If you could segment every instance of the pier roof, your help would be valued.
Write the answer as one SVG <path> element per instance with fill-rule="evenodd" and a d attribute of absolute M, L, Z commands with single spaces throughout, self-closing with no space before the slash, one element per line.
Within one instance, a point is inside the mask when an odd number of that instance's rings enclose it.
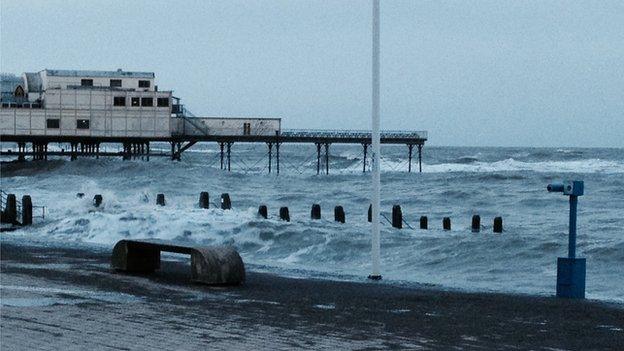
<path fill-rule="evenodd" d="M 86 70 L 67 70 L 49 69 L 45 69 L 46 73 L 50 76 L 71 77 L 105 77 L 103 78 L 112 77 L 139 78 L 154 78 L 155 76 L 154 72 L 138 72 L 124 71 L 120 69 L 115 71 L 108 71 Z"/>

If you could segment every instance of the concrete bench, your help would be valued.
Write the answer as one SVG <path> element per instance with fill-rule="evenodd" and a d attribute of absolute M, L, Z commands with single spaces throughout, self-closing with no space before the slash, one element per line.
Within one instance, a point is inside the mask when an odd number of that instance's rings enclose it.
<path fill-rule="evenodd" d="M 170 252 L 191 255 L 191 267 L 192 281 L 208 284 L 241 284 L 245 278 L 245 270 L 243 261 L 237 251 L 231 247 L 223 246 L 199 247 L 182 246 L 150 241 L 136 240 L 121 240 L 114 246 L 111 261 L 111 268 L 118 271 L 141 273 L 150 273 L 160 268 L 160 252 Z"/>

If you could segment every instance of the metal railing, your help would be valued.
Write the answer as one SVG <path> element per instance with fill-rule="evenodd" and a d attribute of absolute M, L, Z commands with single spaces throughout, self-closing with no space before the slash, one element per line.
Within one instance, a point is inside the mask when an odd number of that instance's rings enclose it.
<path fill-rule="evenodd" d="M 46 210 L 46 206 L 40 206 L 32 205 L 33 214 L 33 218 L 38 218 L 45 219 Z M 6 208 L 9 194 L 4 191 L 0 189 L 0 211 L 4 212 Z M 16 199 L 16 221 L 20 222 L 22 218 L 22 202 Z M 36 215 L 36 213 L 40 213 L 40 215 Z"/>
<path fill-rule="evenodd" d="M 372 134 L 371 131 L 363 130 L 333 130 L 311 129 L 283 129 L 280 134 L 281 136 L 290 137 L 310 137 L 308 138 L 321 137 L 348 138 L 371 138 Z M 381 132 L 381 138 L 388 139 L 403 139 L 407 138 L 412 139 L 427 139 L 427 131 L 409 131 L 385 130 Z"/>

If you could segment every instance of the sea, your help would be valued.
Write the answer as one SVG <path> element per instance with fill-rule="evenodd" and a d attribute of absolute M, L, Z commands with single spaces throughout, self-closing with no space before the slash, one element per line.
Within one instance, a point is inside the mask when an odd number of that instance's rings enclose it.
<path fill-rule="evenodd" d="M 2 164 L 1 187 L 5 193 L 30 194 L 35 206 L 45 206 L 45 218 L 36 207 L 34 225 L 0 235 L 13 240 L 35 241 L 56 245 L 109 249 L 120 239 L 156 239 L 191 245 L 234 245 L 249 269 L 292 277 L 364 281 L 371 272 L 371 227 L 367 219 L 371 186 L 370 159 L 366 160 L 367 172 L 363 172 L 363 154 L 361 145 L 330 145 L 329 174 L 317 174 L 316 147 L 309 144 L 283 144 L 280 149 L 280 173 L 276 172 L 275 147 L 273 151 L 272 172 L 268 172 L 268 147 L 263 144 L 233 144 L 229 172 L 221 169 L 220 154 L 215 144 L 195 145 L 184 153 L 180 161 L 155 156 L 124 161 L 119 157 L 82 157 L 70 162 L 69 158 L 51 157 L 46 161 L 32 161 Z M 587 258 L 587 298 L 624 304 L 624 149 L 572 148 L 424 147 L 421 174 L 415 157 L 408 174 L 407 146 L 383 146 L 381 154 L 381 262 L 382 284 L 411 285 L 463 291 L 513 293 L 550 296 L 555 293 L 557 257 L 567 257 L 569 204 L 566 195 L 546 192 L 548 183 L 579 179 L 585 182 L 585 194 L 579 198 L 577 256 Z M 392 206 L 400 204 L 405 222 L 403 230 L 390 226 Z M 197 203 L 202 190 L 210 193 L 211 208 L 202 210 Z M 346 223 L 334 222 L 334 206 L 344 206 Z M 497 216 L 503 217 L 504 233 L 492 233 L 492 221 Z M 233 209 L 220 210 L 220 194 L 229 193 Z M 278 211 L 281 206 L 289 206 L 291 222 L 279 221 Z M 322 220 L 310 219 L 311 205 L 321 204 Z M 477 233 L 471 231 L 471 217 L 480 214 L 482 229 Z M 258 205 L 268 205 L 269 218 L 265 220 L 258 215 Z M 152 151 L 167 153 L 169 145 L 152 143 Z M 428 216 L 429 230 L 419 230 L 419 217 Z M 451 217 L 452 231 L 442 230 L 442 218 Z M 166 206 L 157 206 L 155 202 L 157 193 L 165 194 Z M 97 194 L 104 196 L 101 207 L 93 207 L 93 197 Z M 104 145 L 103 151 L 119 151 L 116 145 Z M 51 144 L 49 150 L 70 148 L 65 145 Z M 323 155 L 320 166 L 322 172 L 326 169 Z"/>

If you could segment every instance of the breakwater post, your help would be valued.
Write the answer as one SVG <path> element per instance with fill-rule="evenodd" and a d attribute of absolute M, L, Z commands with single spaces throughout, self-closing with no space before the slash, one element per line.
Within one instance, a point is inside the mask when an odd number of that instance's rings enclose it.
<path fill-rule="evenodd" d="M 158 193 L 156 199 L 156 204 L 161 206 L 165 206 L 165 195 L 161 193 Z"/>
<path fill-rule="evenodd" d="M 316 220 L 322 219 L 321 218 L 321 208 L 320 204 L 313 204 L 311 210 L 311 219 Z"/>
<path fill-rule="evenodd" d="M 33 207 L 31 197 L 28 195 L 23 195 L 22 198 L 22 215 L 21 224 L 25 226 L 26 225 L 30 225 L 32 224 L 33 212 Z"/>
<path fill-rule="evenodd" d="M 557 297 L 576 298 L 585 298 L 586 262 L 586 258 L 576 258 L 576 226 L 578 197 L 584 194 L 584 181 L 568 181 L 562 184 L 549 184 L 546 189 L 550 192 L 560 192 L 569 197 L 570 210 L 569 211 L 569 230 L 568 257 L 559 257 L 557 261 L 557 280 L 556 293 Z"/>
<path fill-rule="evenodd" d="M 428 220 L 427 216 L 421 216 L 420 219 L 420 229 L 428 229 Z"/>
<path fill-rule="evenodd" d="M 451 230 L 451 221 L 450 217 L 444 217 L 443 220 L 443 229 L 446 230 Z"/>
<path fill-rule="evenodd" d="M 345 214 L 344 210 L 342 206 L 335 206 L 334 211 L 334 219 L 336 222 L 345 223 Z"/>
<path fill-rule="evenodd" d="M 281 220 L 285 221 L 290 222 L 289 210 L 288 207 L 281 207 L 279 210 L 279 216 Z"/>
<path fill-rule="evenodd" d="M 495 217 L 493 223 L 493 232 L 496 233 L 502 233 L 503 231 L 503 221 L 502 217 Z"/>
<path fill-rule="evenodd" d="M 201 192 L 199 196 L 199 207 L 204 209 L 208 209 L 210 205 L 209 200 L 209 193 L 207 192 Z"/>
<path fill-rule="evenodd" d="M 5 210 L 2 214 L 3 216 L 2 221 L 3 223 L 7 223 L 16 224 L 17 222 L 17 203 L 15 194 L 8 194 L 7 197 L 6 201 Z"/>
<path fill-rule="evenodd" d="M 266 205 L 260 205 L 258 210 L 258 214 L 265 219 L 269 218 L 268 217 L 268 209 Z"/>
<path fill-rule="evenodd" d="M 393 227 L 398 229 L 402 229 L 402 223 L 403 223 L 401 206 L 399 205 L 394 205 L 392 209 L 392 225 Z"/>
<path fill-rule="evenodd" d="M 93 204 L 95 207 L 99 207 L 102 203 L 103 199 L 101 194 L 96 194 L 93 199 Z"/>
<path fill-rule="evenodd" d="M 230 197 L 228 193 L 223 193 L 221 196 L 221 209 L 224 210 L 230 210 L 231 208 L 231 202 Z"/>
<path fill-rule="evenodd" d="M 473 233 L 477 233 L 480 232 L 481 223 L 481 219 L 479 215 L 474 215 L 472 216 L 471 229 Z"/>

